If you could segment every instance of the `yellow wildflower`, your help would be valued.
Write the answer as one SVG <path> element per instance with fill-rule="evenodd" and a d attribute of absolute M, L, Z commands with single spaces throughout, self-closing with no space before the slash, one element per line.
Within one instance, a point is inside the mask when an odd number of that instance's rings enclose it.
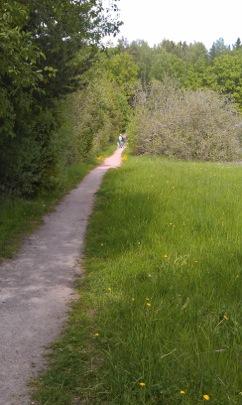
<path fill-rule="evenodd" d="M 143 388 L 147 385 L 143 382 L 139 382 L 139 386 L 142 388 Z"/>
<path fill-rule="evenodd" d="M 146 305 L 147 307 L 151 307 L 151 303 L 149 302 L 147 302 Z"/>
<path fill-rule="evenodd" d="M 204 394 L 203 396 L 203 400 L 209 401 L 210 400 L 210 396 L 208 394 Z"/>
<path fill-rule="evenodd" d="M 180 393 L 182 395 L 186 395 L 186 390 L 181 390 Z"/>
<path fill-rule="evenodd" d="M 164 258 L 168 258 L 168 255 L 164 255 Z"/>
<path fill-rule="evenodd" d="M 110 288 L 108 288 L 108 292 L 112 292 L 112 289 Z"/>
<path fill-rule="evenodd" d="M 95 337 L 99 337 L 101 335 L 99 333 L 95 333 L 94 335 Z"/>

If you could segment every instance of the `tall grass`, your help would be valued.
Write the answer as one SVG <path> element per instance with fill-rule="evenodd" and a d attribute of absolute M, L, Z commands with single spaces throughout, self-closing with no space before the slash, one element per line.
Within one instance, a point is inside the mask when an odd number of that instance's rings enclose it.
<path fill-rule="evenodd" d="M 242 316 L 242 167 L 229 165 L 179 162 L 146 157 L 142 158 L 130 158 L 123 168 L 108 174 L 97 200 L 96 209 L 89 226 L 86 249 L 86 279 L 80 282 L 80 299 L 74 306 L 66 332 L 55 346 L 49 370 L 39 383 L 36 399 L 42 404 L 158 404 L 170 405 L 181 404 L 195 405 L 209 400 L 216 405 L 241 404 L 242 378 L 241 360 Z"/>

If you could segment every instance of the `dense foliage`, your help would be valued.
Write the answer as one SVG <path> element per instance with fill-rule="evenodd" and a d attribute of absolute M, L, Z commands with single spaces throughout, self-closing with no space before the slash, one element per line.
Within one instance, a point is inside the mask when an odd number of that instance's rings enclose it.
<path fill-rule="evenodd" d="M 51 175 L 56 171 L 57 159 L 56 149 L 60 147 L 54 143 L 55 136 L 59 127 L 58 108 L 60 97 L 80 87 L 84 74 L 90 67 L 97 53 L 100 40 L 105 35 L 117 32 L 119 24 L 104 8 L 102 0 L 80 0 L 76 1 L 66 0 L 59 0 L 54 2 L 49 0 L 5 0 L 0 3 L 0 116 L 1 123 L 0 132 L 0 166 L 1 192 L 11 192 L 31 195 L 44 184 L 48 185 Z M 113 0 L 111 8 L 116 9 L 116 0 Z"/>

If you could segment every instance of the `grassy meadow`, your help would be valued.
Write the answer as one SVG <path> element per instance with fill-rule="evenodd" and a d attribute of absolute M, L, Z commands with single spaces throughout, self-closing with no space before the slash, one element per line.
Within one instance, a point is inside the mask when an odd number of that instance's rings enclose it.
<path fill-rule="evenodd" d="M 242 167 L 230 165 L 184 162 L 145 157 L 141 158 L 127 157 L 122 169 L 111 171 L 106 177 L 102 188 L 97 197 L 96 208 L 90 222 L 87 238 L 85 258 L 86 276 L 78 282 L 80 298 L 73 306 L 65 333 L 55 345 L 48 371 L 37 384 L 35 399 L 38 403 L 47 405 L 74 404 L 110 404 L 125 405 L 148 404 L 174 405 L 179 404 L 195 405 L 209 401 L 215 405 L 242 404 L 242 304 Z"/>

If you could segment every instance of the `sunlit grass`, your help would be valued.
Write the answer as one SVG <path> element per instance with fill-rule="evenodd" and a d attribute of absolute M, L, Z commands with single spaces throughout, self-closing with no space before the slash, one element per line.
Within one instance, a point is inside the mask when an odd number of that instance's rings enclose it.
<path fill-rule="evenodd" d="M 123 167 L 108 174 L 97 200 L 95 212 L 89 226 L 86 250 L 86 278 L 80 284 L 80 300 L 75 304 L 65 336 L 56 344 L 50 369 L 41 381 L 37 397 L 41 404 L 103 403 L 108 404 L 160 404 L 164 405 L 185 404 L 198 404 L 208 400 L 217 405 L 240 404 L 242 399 L 241 340 L 242 254 L 242 168 L 228 165 L 178 162 L 147 158 L 128 158 Z"/>

